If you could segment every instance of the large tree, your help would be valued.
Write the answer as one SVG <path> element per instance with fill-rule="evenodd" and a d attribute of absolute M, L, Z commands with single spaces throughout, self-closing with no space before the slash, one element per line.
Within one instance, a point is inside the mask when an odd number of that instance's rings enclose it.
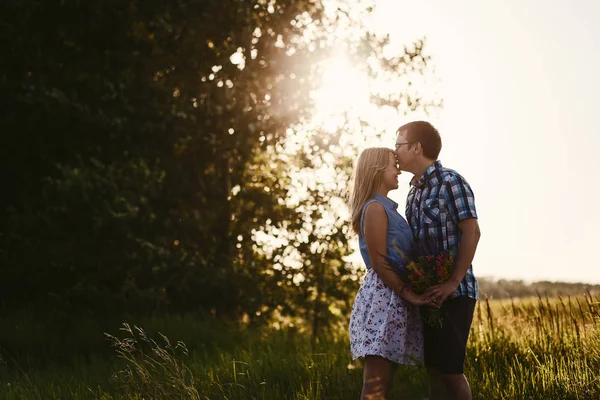
<path fill-rule="evenodd" d="M 317 329 L 331 298 L 344 305 L 356 281 L 337 286 L 336 280 L 349 274 L 347 234 L 340 219 L 328 234 L 311 228 L 307 221 L 319 220 L 340 193 L 330 193 L 319 185 L 301 197 L 301 204 L 288 201 L 295 170 L 314 168 L 319 158 L 337 143 L 310 138 L 312 151 L 286 155 L 286 137 L 311 118 L 311 92 L 318 83 L 319 63 L 340 45 L 371 74 L 375 59 L 381 71 L 402 74 L 401 66 L 424 67 L 420 46 L 390 59 L 382 56 L 385 41 L 370 34 L 356 19 L 350 18 L 345 3 L 324 5 L 318 0 L 251 0 L 105 1 L 100 2 L 7 0 L 0 5 L 0 122 L 2 129 L 0 164 L 5 174 L 4 195 L 0 197 L 2 302 L 7 307 L 29 302 L 55 304 L 62 310 L 74 308 L 92 311 L 210 310 L 218 313 L 264 315 L 276 310 L 309 318 Z M 293 238 L 269 253 L 257 246 L 256 232 L 273 233 L 273 227 Z M 334 169 L 347 178 L 349 163 L 341 157 Z M 300 259 L 305 268 L 291 268 L 286 259 Z M 352 35 L 337 37 L 335 28 L 352 29 Z M 374 96 L 377 103 L 397 106 L 380 96 Z M 419 104 L 409 99 L 409 108 Z"/>

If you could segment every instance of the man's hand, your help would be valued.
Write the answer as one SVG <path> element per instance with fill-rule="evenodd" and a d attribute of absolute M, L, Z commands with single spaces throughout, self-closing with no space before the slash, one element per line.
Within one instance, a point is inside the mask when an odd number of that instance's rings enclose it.
<path fill-rule="evenodd" d="M 434 304 L 439 307 L 446 299 L 448 297 L 455 292 L 458 287 L 460 283 L 458 283 L 452 280 L 449 280 L 443 283 L 433 286 L 427 289 L 425 293 L 428 297 L 433 298 L 435 302 Z"/>

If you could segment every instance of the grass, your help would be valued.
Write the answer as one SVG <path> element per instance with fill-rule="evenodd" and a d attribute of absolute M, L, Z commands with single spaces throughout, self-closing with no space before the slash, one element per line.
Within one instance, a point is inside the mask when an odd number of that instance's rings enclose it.
<path fill-rule="evenodd" d="M 344 332 L 337 337 L 323 338 L 313 347 L 308 336 L 284 331 L 270 331 L 264 328 L 247 329 L 242 326 L 212 319 L 187 316 L 138 319 L 120 329 L 117 322 L 106 324 L 107 330 L 91 319 L 78 322 L 79 328 L 72 331 L 50 329 L 22 316 L 1 320 L 0 341 L 5 347 L 0 365 L 0 398 L 5 399 L 202 399 L 357 399 L 361 386 L 361 364 L 350 360 L 348 338 Z M 522 301 L 479 301 L 468 348 L 466 371 L 476 399 L 600 399 L 600 298 L 589 296 L 575 298 L 539 298 Z M 422 368 L 400 368 L 396 376 L 393 399 L 424 399 L 426 391 L 426 378 Z M 30 322 L 37 330 L 24 329 Z M 104 337 L 104 330 L 113 336 Z"/>
<path fill-rule="evenodd" d="M 530 299 L 520 302 L 480 302 L 471 334 L 467 367 L 475 392 L 485 394 L 480 398 L 510 399 L 600 399 L 600 298 L 588 296 L 581 298 L 539 298 L 535 300 Z"/>

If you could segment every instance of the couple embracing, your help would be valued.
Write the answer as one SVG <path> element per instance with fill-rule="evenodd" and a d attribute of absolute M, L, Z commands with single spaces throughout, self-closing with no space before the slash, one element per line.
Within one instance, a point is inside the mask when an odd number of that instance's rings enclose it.
<path fill-rule="evenodd" d="M 424 362 L 429 378 L 429 400 L 445 399 L 470 400 L 473 396 L 464 372 L 465 351 L 478 293 L 478 285 L 471 266 L 480 235 L 473 193 L 468 183 L 456 171 L 443 167 L 438 158 L 442 145 L 439 133 L 429 122 L 415 121 L 398 128 L 395 150 L 384 148 L 370 148 L 363 151 L 356 162 L 349 202 L 352 228 L 358 236 L 360 251 L 367 268 L 367 272 L 354 301 L 350 323 L 351 350 L 353 359 L 364 358 L 363 385 L 361 399 L 386 398 L 391 387 L 397 364 L 416 365 Z M 431 257 L 435 252 L 455 249 L 454 264 L 446 280 L 416 293 L 410 283 L 398 273 L 398 265 L 391 266 L 390 259 L 401 260 L 401 266 L 407 262 L 405 255 Z M 397 178 L 402 170 L 414 174 L 406 204 L 406 220 L 399 214 L 396 203 L 387 197 L 390 191 L 398 188 Z M 422 315 L 432 309 L 437 310 L 442 320 L 439 325 L 426 323 Z"/>

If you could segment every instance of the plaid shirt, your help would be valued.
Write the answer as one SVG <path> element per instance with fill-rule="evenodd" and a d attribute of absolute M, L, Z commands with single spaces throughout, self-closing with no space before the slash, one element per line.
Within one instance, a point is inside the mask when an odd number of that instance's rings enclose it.
<path fill-rule="evenodd" d="M 412 187 L 407 197 L 406 216 L 411 227 L 416 244 L 421 254 L 433 254 L 458 246 L 460 239 L 460 232 L 458 225 L 459 221 L 469 218 L 477 218 L 474 200 L 474 195 L 469 185 L 464 178 L 455 171 L 442 166 L 440 162 L 436 161 L 425 172 L 417 182 L 411 181 Z M 456 292 L 449 297 L 455 297 L 465 295 L 474 299 L 478 299 L 478 283 L 473 273 L 472 265 L 470 265 Z"/>

